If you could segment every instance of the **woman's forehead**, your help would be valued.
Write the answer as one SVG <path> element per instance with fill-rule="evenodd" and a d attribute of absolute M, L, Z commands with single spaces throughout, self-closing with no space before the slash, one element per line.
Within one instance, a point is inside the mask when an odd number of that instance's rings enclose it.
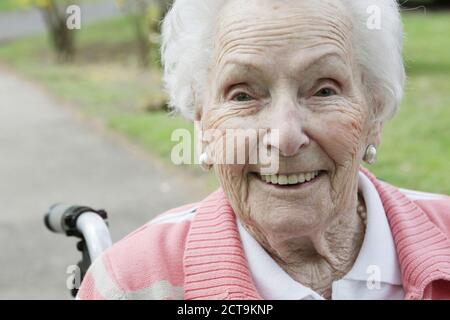
<path fill-rule="evenodd" d="M 215 66 L 220 65 L 231 56 L 235 57 L 244 56 L 266 57 L 276 59 L 285 59 L 290 55 L 301 51 L 322 52 L 325 47 L 330 48 L 334 47 L 335 54 L 341 54 L 346 61 L 351 54 L 351 21 L 343 9 L 335 6 L 330 7 L 328 1 L 265 1 L 243 1 L 231 0 L 220 13 L 216 31 L 215 44 Z"/>
<path fill-rule="evenodd" d="M 244 1 L 240 0 L 228 0 L 219 12 L 218 20 L 219 31 L 225 31 L 235 29 L 235 26 L 251 28 L 252 26 L 258 29 L 265 27 L 285 27 L 294 26 L 306 28 L 319 24 L 329 25 L 339 29 L 348 29 L 351 25 L 351 20 L 346 7 L 343 6 L 339 0 L 248 0 Z"/>

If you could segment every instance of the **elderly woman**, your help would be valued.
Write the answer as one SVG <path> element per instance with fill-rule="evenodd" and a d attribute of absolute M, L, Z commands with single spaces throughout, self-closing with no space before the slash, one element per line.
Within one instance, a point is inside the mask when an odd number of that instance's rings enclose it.
<path fill-rule="evenodd" d="M 402 29 L 398 7 L 394 0 L 177 0 L 164 20 L 162 56 L 165 64 L 165 79 L 172 106 L 197 123 L 200 130 L 259 129 L 257 138 L 244 141 L 249 147 L 243 163 L 221 161 L 231 150 L 218 143 L 225 135 L 199 141 L 205 151 L 200 157 L 202 167 L 213 168 L 222 187 L 201 202 L 174 209 L 156 218 L 115 245 L 93 264 L 81 286 L 78 298 L 83 299 L 433 299 L 450 298 L 450 197 L 400 189 L 381 181 L 361 166 L 362 162 L 374 163 L 383 125 L 395 112 L 401 98 L 405 76 L 402 60 Z M 272 172 L 258 162 L 247 161 L 257 149 L 278 155 L 276 170 Z"/>

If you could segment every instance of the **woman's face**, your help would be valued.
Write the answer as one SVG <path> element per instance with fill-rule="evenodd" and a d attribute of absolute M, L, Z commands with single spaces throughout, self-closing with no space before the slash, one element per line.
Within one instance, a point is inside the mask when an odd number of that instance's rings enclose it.
<path fill-rule="evenodd" d="M 243 150 L 239 144 L 247 143 L 246 160 L 258 152 L 271 150 L 279 153 L 278 166 L 274 176 L 260 176 L 263 166 L 259 164 L 241 163 L 216 164 L 214 167 L 233 208 L 245 224 L 269 242 L 285 241 L 297 236 L 317 232 L 341 213 L 356 206 L 357 172 L 366 147 L 372 142 L 372 126 L 362 84 L 361 72 L 354 60 L 351 26 L 345 10 L 336 1 L 260 0 L 239 1 L 231 0 L 223 7 L 217 24 L 216 39 L 210 74 L 209 86 L 199 116 L 203 130 L 216 129 L 224 133 L 226 129 L 259 129 L 257 139 L 249 138 L 247 142 L 240 141 L 232 148 L 224 148 L 224 135 L 206 144 L 216 162 L 226 153 Z M 299 183 L 305 179 L 311 181 Z"/>

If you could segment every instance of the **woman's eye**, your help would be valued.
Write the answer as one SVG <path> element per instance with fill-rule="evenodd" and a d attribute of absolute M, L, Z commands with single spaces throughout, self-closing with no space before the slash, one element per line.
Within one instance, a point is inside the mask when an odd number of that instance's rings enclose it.
<path fill-rule="evenodd" d="M 234 101 L 241 102 L 245 102 L 253 100 L 253 99 L 249 94 L 242 92 L 239 93 L 233 96 L 232 100 Z"/>
<path fill-rule="evenodd" d="M 327 97 L 331 96 L 336 95 L 336 91 L 331 88 L 327 88 L 327 87 L 319 90 L 314 96 L 321 97 Z"/>

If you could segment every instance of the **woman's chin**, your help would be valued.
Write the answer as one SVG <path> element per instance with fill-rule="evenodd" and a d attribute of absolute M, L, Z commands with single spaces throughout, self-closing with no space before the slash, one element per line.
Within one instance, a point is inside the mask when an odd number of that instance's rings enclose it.
<path fill-rule="evenodd" d="M 284 185 L 269 184 L 256 174 L 249 174 L 249 195 L 248 200 L 250 207 L 250 212 L 262 214 L 259 218 L 254 217 L 255 220 L 260 220 L 260 223 L 267 220 L 267 227 L 271 229 L 275 229 L 279 232 L 283 232 L 287 229 L 295 229 L 297 234 L 310 232 L 328 218 L 327 214 L 330 200 L 328 173 L 324 172 L 308 182 L 302 184 Z"/>

